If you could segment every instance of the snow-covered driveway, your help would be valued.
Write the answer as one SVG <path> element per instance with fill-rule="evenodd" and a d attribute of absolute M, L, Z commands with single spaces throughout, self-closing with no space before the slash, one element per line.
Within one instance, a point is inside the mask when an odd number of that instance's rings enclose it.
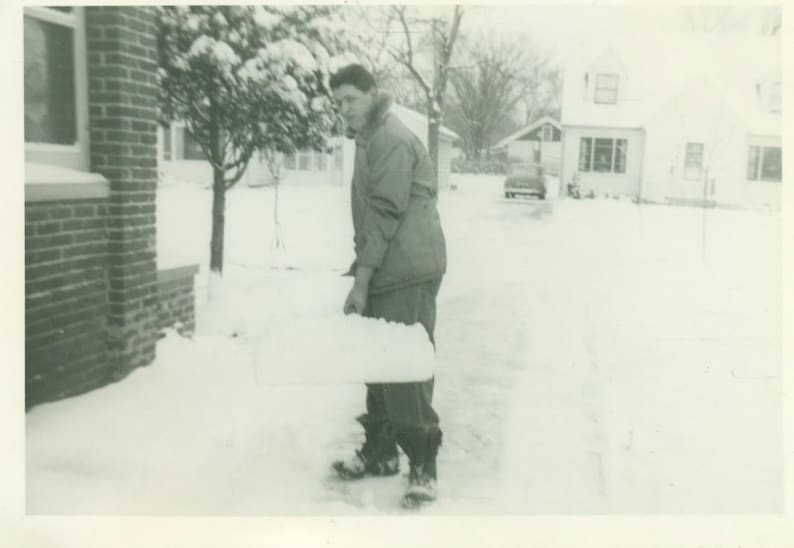
<path fill-rule="evenodd" d="M 440 499 L 427 513 L 691 513 L 776 511 L 782 507 L 782 426 L 780 338 L 779 213 L 760 211 L 707 211 L 706 254 L 701 253 L 703 211 L 602 200 L 549 202 L 503 199 L 499 178 L 457 176 L 457 190 L 442 191 L 441 211 L 449 248 L 449 270 L 439 297 L 436 403 L 445 433 L 439 467 Z M 159 344 L 157 362 L 118 384 L 81 397 L 33 409 L 28 415 L 28 510 L 33 513 L 314 514 L 397 512 L 404 477 L 373 480 L 349 486 L 327 481 L 327 462 L 351 448 L 362 436 L 351 419 L 363 409 L 363 388 L 355 385 L 256 387 L 251 372 L 252 345 L 270 322 L 287 321 L 307 306 L 305 296 L 322 284 L 342 302 L 348 281 L 338 277 L 351 257 L 347 193 L 342 187 L 308 187 L 295 184 L 282 187 L 280 213 L 287 255 L 272 253 L 272 190 L 239 188 L 229 193 L 225 307 L 210 309 L 199 300 L 199 330 L 193 342 L 169 336 Z M 176 187 L 161 190 L 158 200 L 160 261 L 166 264 L 200 260 L 199 292 L 206 290 L 206 260 L 209 237 L 209 192 Z"/>

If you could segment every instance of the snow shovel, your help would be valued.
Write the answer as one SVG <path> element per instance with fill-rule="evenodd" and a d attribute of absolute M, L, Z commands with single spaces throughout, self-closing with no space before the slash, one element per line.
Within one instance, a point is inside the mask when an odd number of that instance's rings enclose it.
<path fill-rule="evenodd" d="M 284 385 L 339 384 L 422 382 L 430 379 L 434 373 L 435 350 L 423 327 L 419 324 L 409 326 L 380 319 L 366 318 L 356 314 L 344 315 L 340 313 L 290 319 L 270 328 L 257 343 L 253 360 L 256 383 L 263 386 Z"/>

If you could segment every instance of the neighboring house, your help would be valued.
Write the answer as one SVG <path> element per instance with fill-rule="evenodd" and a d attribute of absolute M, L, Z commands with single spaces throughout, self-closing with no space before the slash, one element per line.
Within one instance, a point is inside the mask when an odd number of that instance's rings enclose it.
<path fill-rule="evenodd" d="M 518 130 L 499 141 L 492 148 L 497 150 L 504 149 L 509 162 L 532 162 L 544 165 L 547 171 L 558 174 L 560 169 L 562 138 L 562 128 L 560 122 L 554 118 L 545 116 Z"/>
<path fill-rule="evenodd" d="M 328 152 L 308 150 L 284 157 L 282 168 L 282 181 L 288 184 L 292 180 L 300 183 L 345 185 L 351 182 L 355 150 L 355 141 L 339 137 L 330 139 Z M 177 122 L 166 128 L 158 128 L 159 156 L 163 176 L 186 181 L 193 181 L 208 187 L 212 185 L 212 171 L 203 152 L 185 129 L 184 124 Z M 452 142 L 459 137 L 452 131 L 442 125 L 439 137 L 439 183 L 441 187 L 449 185 L 452 148 Z M 393 105 L 392 110 L 419 138 L 427 146 L 427 122 L 425 116 L 399 105 Z M 268 184 L 272 179 L 267 165 L 259 155 L 255 154 L 239 184 L 258 186 Z"/>
<path fill-rule="evenodd" d="M 183 122 L 174 122 L 167 127 L 158 127 L 158 150 L 159 164 L 164 177 L 172 177 L 179 180 L 195 182 L 208 187 L 212 186 L 212 169 L 199 145 L 190 135 Z M 324 152 L 309 150 L 285 157 L 282 168 L 282 180 L 286 183 L 293 179 L 310 183 L 319 183 L 342 184 L 344 138 L 331 138 L 330 151 Z M 266 163 L 259 153 L 255 153 L 239 184 L 251 186 L 261 186 L 269 183 L 272 179 Z"/>
<path fill-rule="evenodd" d="M 629 195 L 648 201 L 695 203 L 704 201 L 725 204 L 779 205 L 782 176 L 781 153 L 780 85 L 781 75 L 777 38 L 762 37 L 679 34 L 664 37 L 654 36 L 635 37 L 623 40 L 614 37 L 611 45 L 595 56 L 585 56 L 567 66 L 562 104 L 563 148 L 562 180 L 565 185 L 577 177 L 581 186 L 598 194 Z"/>
<path fill-rule="evenodd" d="M 151 7 L 49 7 L 24 7 L 25 229 L 25 407 L 76 395 L 125 377 L 134 368 L 151 364 L 162 328 L 180 322 L 190 331 L 193 323 L 193 265 L 158 271 L 156 251 L 156 161 L 157 42 L 154 11 Z"/>

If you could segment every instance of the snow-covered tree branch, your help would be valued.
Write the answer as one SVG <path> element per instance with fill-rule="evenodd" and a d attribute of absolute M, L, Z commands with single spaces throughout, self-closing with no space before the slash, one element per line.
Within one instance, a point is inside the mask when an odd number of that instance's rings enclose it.
<path fill-rule="evenodd" d="M 254 152 L 258 150 L 292 153 L 300 149 L 323 147 L 336 119 L 328 86 L 330 57 L 343 45 L 344 35 L 335 6 L 171 6 L 158 8 L 161 118 L 165 122 L 182 120 L 213 168 L 213 222 L 210 269 L 222 273 L 225 191 L 240 180 Z"/>

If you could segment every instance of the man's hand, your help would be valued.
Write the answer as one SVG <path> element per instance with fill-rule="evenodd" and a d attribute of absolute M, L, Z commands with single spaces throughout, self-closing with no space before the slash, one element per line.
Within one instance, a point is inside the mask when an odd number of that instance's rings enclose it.
<path fill-rule="evenodd" d="M 355 280 L 353 287 L 349 293 L 344 306 L 344 312 L 346 315 L 353 314 L 363 314 L 367 303 L 367 299 L 369 283 L 374 271 L 371 267 L 358 266 L 356 269 Z"/>
<path fill-rule="evenodd" d="M 346 315 L 353 314 L 362 314 L 366 306 L 367 298 L 367 291 L 355 285 L 354 286 L 349 293 L 344 306 L 344 312 Z"/>

